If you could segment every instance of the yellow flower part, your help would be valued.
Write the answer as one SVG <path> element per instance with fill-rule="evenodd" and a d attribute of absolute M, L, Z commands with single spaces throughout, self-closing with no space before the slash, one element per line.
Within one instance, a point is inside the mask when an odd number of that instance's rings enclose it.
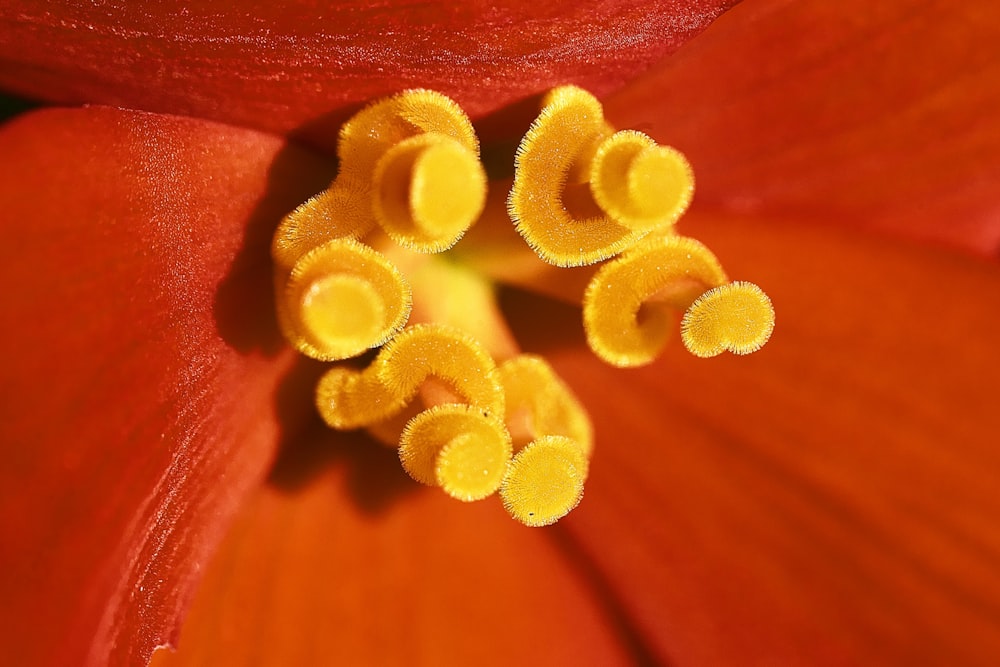
<path fill-rule="evenodd" d="M 601 105 L 591 94 L 571 85 L 552 90 L 546 97 L 541 113 L 520 144 L 515 161 L 515 176 L 507 207 L 518 231 L 542 260 L 560 266 L 581 266 L 599 262 L 622 252 L 651 230 L 670 228 L 687 208 L 693 193 L 693 173 L 685 158 L 675 150 L 657 146 L 653 140 L 636 131 L 613 132 L 604 120 Z M 589 183 L 589 191 L 597 210 L 577 215 L 569 210 L 567 197 L 574 197 L 573 184 L 581 181 Z"/>
<path fill-rule="evenodd" d="M 417 395 L 425 381 L 432 376 L 444 382 L 456 399 L 483 409 L 488 414 L 499 416 L 504 414 L 505 399 L 496 363 L 479 343 L 459 330 L 440 325 L 416 325 L 405 330 L 384 346 L 370 366 L 360 371 L 342 367 L 334 367 L 322 377 L 317 388 L 317 406 L 322 417 L 331 427 L 345 429 L 369 426 L 392 417 L 404 409 Z"/>
<path fill-rule="evenodd" d="M 351 358 L 385 342 L 404 325 L 410 313 L 411 301 L 410 289 L 401 273 L 381 255 L 367 246 L 348 238 L 331 240 L 306 253 L 296 264 L 279 289 L 283 292 L 276 301 L 279 323 L 286 338 L 299 350 L 312 358 L 329 361 Z"/>
<path fill-rule="evenodd" d="M 271 253 L 275 263 L 276 274 L 285 280 L 298 260 L 309 252 L 333 239 L 359 238 L 370 229 L 368 209 L 372 205 L 367 191 L 360 187 L 346 187 L 342 183 L 339 187 L 332 187 L 313 197 L 285 217 L 279 226 L 272 243 Z"/>
<path fill-rule="evenodd" d="M 544 436 L 556 435 L 570 438 L 578 444 L 585 457 L 589 458 L 593 449 L 593 429 L 585 409 L 544 359 L 533 355 L 519 355 L 501 364 L 499 368 L 501 381 L 506 395 L 506 420 L 516 434 L 521 434 L 525 442 Z"/>
<path fill-rule="evenodd" d="M 458 241 L 482 210 L 485 199 L 486 177 L 476 154 L 457 141 L 436 133 L 427 133 L 404 140 L 392 147 L 377 165 L 374 176 L 378 191 L 374 199 L 374 212 L 376 220 L 393 240 L 401 245 L 420 252 L 438 252 L 448 249 Z"/>
<path fill-rule="evenodd" d="M 342 166 L 337 182 L 368 184 L 373 194 L 372 216 L 398 244 L 418 251 L 439 252 L 454 244 L 482 212 L 486 193 L 486 177 L 479 160 L 478 138 L 466 114 L 449 98 L 433 91 L 411 90 L 369 106 L 346 123 L 339 134 L 338 151 Z"/>
<path fill-rule="evenodd" d="M 681 326 L 682 338 L 687 349 L 693 354 L 700 357 L 709 357 L 717 355 L 726 350 L 742 355 L 754 352 L 761 348 L 769 339 L 774 327 L 775 314 L 770 299 L 758 286 L 747 282 L 737 282 L 707 291 L 696 300 L 685 313 Z"/>
<path fill-rule="evenodd" d="M 366 269 L 343 269 L 344 276 L 315 284 L 316 253 L 328 254 L 329 242 L 337 239 L 353 250 L 347 241 L 364 237 L 378 224 L 399 245 L 418 252 L 438 253 L 454 244 L 480 215 L 486 198 L 486 177 L 479 159 L 479 144 L 468 117 L 452 100 L 434 91 L 411 90 L 376 103 L 361 111 L 342 128 L 337 147 L 342 169 L 332 185 L 282 219 L 272 244 L 277 290 L 289 296 L 279 299 L 278 311 L 286 337 L 302 353 L 320 360 L 343 360 L 380 345 L 406 322 L 409 298 L 405 280 L 393 275 L 397 297 L 387 294 L 390 270 L 379 260 L 364 262 Z M 353 306 L 341 308 L 338 315 L 319 315 L 320 302 L 344 300 Z M 303 276 L 314 281 L 303 285 Z M 366 296 L 375 297 L 365 306 Z M 346 252 L 336 251 L 337 259 Z"/>
<path fill-rule="evenodd" d="M 366 367 L 345 363 L 328 368 L 317 385 L 315 399 L 320 416 L 333 429 L 364 429 L 378 441 L 397 448 L 403 470 L 414 479 L 462 501 L 479 501 L 497 493 L 510 516 L 528 526 L 547 526 L 569 513 L 581 500 L 596 439 L 586 409 L 544 358 L 522 353 L 504 321 L 494 288 L 497 281 L 536 287 L 580 302 L 588 344 L 600 358 L 618 367 L 654 362 L 679 322 L 683 344 L 696 356 L 753 352 L 769 340 L 775 315 L 768 297 L 754 284 L 730 281 L 716 257 L 700 242 L 677 234 L 673 228 L 692 200 L 694 177 L 685 156 L 637 131 L 614 131 L 605 121 L 599 101 L 587 92 L 568 86 L 553 90 L 517 151 L 511 194 L 486 198 L 486 180 L 472 123 L 452 100 L 427 90 L 407 91 L 366 107 L 341 128 L 338 147 L 341 169 L 334 183 L 283 218 L 272 241 L 278 321 L 285 336 L 301 353 L 323 361 L 344 361 L 380 347 Z"/>
<path fill-rule="evenodd" d="M 440 486 L 449 495 L 463 501 L 481 500 L 496 492 L 505 476 L 512 454 L 512 444 L 510 435 L 502 421 L 481 408 L 460 404 L 446 404 L 433 407 L 419 414 L 408 423 L 400 439 L 399 454 L 403 467 L 412 478 L 421 483 Z"/>
<path fill-rule="evenodd" d="M 671 316 L 673 310 L 683 312 L 701 294 L 728 281 L 716 257 L 704 245 L 693 239 L 672 235 L 645 240 L 618 258 L 603 265 L 590 282 L 584 296 L 584 326 L 590 348 L 607 363 L 622 367 L 632 367 L 652 363 L 667 342 L 674 320 Z"/>
<path fill-rule="evenodd" d="M 569 438 L 558 436 L 547 436 L 534 441 L 521 450 L 512 461 L 502 485 L 500 492 L 505 508 L 516 519 L 529 526 L 542 526 L 554 523 L 574 509 L 582 498 L 587 469 L 587 462 L 578 443 Z"/>

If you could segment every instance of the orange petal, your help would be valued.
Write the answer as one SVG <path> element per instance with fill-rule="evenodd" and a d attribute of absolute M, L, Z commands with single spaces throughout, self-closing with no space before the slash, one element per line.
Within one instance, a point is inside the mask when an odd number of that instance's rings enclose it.
<path fill-rule="evenodd" d="M 563 523 L 605 574 L 659 657 L 671 664 L 883 665 L 922 664 L 996 665 L 1000 655 L 1000 510 L 997 390 L 1000 367 L 999 267 L 992 264 L 902 243 L 895 245 L 829 228 L 691 218 L 685 223 L 711 246 L 735 276 L 750 276 L 771 294 L 778 316 L 774 337 L 763 350 L 749 357 L 692 358 L 677 343 L 655 366 L 631 372 L 603 369 L 579 349 L 553 349 L 549 359 L 591 412 L 597 438 L 585 502 Z M 522 338 L 529 350 L 540 343 Z"/>
<path fill-rule="evenodd" d="M 359 437 L 352 441 L 326 433 L 308 442 L 300 442 L 279 467 L 271 484 L 253 499 L 210 566 L 180 636 L 179 651 L 157 653 L 154 667 L 198 665 L 468 665 L 506 667 L 521 664 L 633 665 L 644 658 L 640 648 L 622 643 L 622 621 L 590 578 L 587 562 L 568 558 L 564 545 L 543 530 L 529 529 L 511 520 L 498 502 L 459 504 L 438 491 L 420 488 L 400 470 L 395 453 Z"/>
<path fill-rule="evenodd" d="M 242 499 L 265 472 L 279 436 L 294 424 L 297 409 L 283 410 L 276 393 L 291 362 L 288 354 L 280 352 L 269 274 L 268 246 L 276 220 L 329 180 L 329 166 L 268 136 L 198 121 L 98 108 L 33 112 L 0 128 L 1 282 L 5 287 L 0 345 L 5 357 L 0 369 L 0 439 L 6 450 L 0 472 L 0 568 L 4 603 L 0 618 L 0 646 L 6 663 L 14 665 L 142 665 L 155 646 L 170 639 L 191 593 L 194 579 Z M 311 400 L 307 389 L 299 402 L 307 411 Z"/>
<path fill-rule="evenodd" d="M 213 119 L 285 134 L 294 130 L 332 148 L 339 125 L 358 105 L 406 88 L 429 87 L 456 99 L 472 116 L 481 116 L 561 84 L 574 82 L 602 93 L 621 85 L 692 37 L 738 0 L 673 0 L 666 4 L 641 0 L 579 0 L 456 4 L 450 0 L 390 3 L 356 0 L 325 3 L 304 0 L 276 3 L 261 1 L 206 5 L 168 0 L 152 6 L 118 5 L 42 5 L 31 0 L 9 0 L 0 19 L 0 87 L 30 97 L 63 103 L 95 102 Z"/>
<path fill-rule="evenodd" d="M 1000 219 L 996 184 L 1000 178 L 1000 44 L 1000 4 L 990 0 L 870 3 L 859 0 L 831 3 L 820 0 L 756 0 L 734 8 L 695 41 L 607 101 L 606 113 L 615 126 L 639 128 L 687 153 L 698 178 L 697 203 L 717 210 L 879 230 L 995 255 L 1000 248 Z"/>

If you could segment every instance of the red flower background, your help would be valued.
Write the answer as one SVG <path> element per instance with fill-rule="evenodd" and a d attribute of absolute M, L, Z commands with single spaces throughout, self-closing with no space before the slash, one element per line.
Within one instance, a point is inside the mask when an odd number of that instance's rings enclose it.
<path fill-rule="evenodd" d="M 0 128 L 4 307 L 1 433 L 7 454 L 0 502 L 1 650 L 12 665 L 143 664 L 155 646 L 180 640 L 180 654 L 156 656 L 168 664 L 474 663 L 855 664 L 995 664 L 1000 656 L 1000 512 L 997 396 L 1000 178 L 1000 11 L 992 3 L 745 1 L 675 52 L 731 4 L 678 1 L 655 5 L 587 3 L 420 4 L 215 8 L 156 4 L 68 9 L 21 2 L 0 11 L 0 85 L 14 93 L 65 106 L 22 114 Z M 583 346 L 577 312 L 515 292 L 503 300 L 524 348 L 545 353 L 590 409 L 599 436 L 584 504 L 554 528 L 528 531 L 491 504 L 463 505 L 413 486 L 384 449 L 323 430 L 311 414 L 310 381 L 317 370 L 282 347 L 273 321 L 267 246 L 277 220 L 336 173 L 329 151 L 337 124 L 364 102 L 411 85 L 440 89 L 465 105 L 499 153 L 525 129 L 538 92 L 570 81 L 599 93 L 615 126 L 635 127 L 688 153 L 699 180 L 695 205 L 680 229 L 707 241 L 731 272 L 763 285 L 777 306 L 779 327 L 769 347 L 749 358 L 692 359 L 676 348 L 649 369 L 623 372 L 600 365 Z M 555 324 L 542 332 L 527 326 L 541 307 Z"/>

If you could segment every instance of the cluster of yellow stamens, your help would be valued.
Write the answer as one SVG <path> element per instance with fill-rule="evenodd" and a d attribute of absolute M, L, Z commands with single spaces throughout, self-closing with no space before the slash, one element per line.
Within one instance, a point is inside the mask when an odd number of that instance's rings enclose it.
<path fill-rule="evenodd" d="M 510 513 L 529 525 L 545 525 L 563 516 L 579 502 L 592 443 L 591 425 L 578 401 L 541 358 L 519 354 L 498 365 L 484 347 L 461 330 L 442 324 L 420 324 L 407 328 L 384 346 L 365 370 L 335 367 L 322 376 L 317 391 L 318 412 L 331 427 L 341 429 L 366 427 L 383 440 L 398 443 L 402 466 L 416 481 L 441 487 L 449 496 L 466 501 L 484 499 L 499 490 Z M 533 484 L 543 470 L 549 471 L 549 484 Z"/>
<path fill-rule="evenodd" d="M 541 113 L 521 143 L 515 162 L 515 177 L 507 208 L 520 234 L 544 261 L 559 266 L 585 266 L 613 258 L 595 273 L 583 297 L 585 331 L 592 350 L 606 362 L 619 366 L 637 366 L 653 362 L 668 338 L 674 311 L 685 312 L 681 338 L 690 352 L 703 358 L 728 350 L 741 355 L 757 350 L 769 339 L 775 318 L 769 299 L 759 288 L 747 282 L 730 283 L 717 259 L 702 243 L 676 235 L 674 225 L 690 204 L 694 189 L 693 171 L 684 156 L 672 148 L 661 146 L 644 134 L 629 130 L 616 132 L 605 122 L 599 101 L 587 92 L 569 85 L 549 92 Z"/>
<path fill-rule="evenodd" d="M 543 359 L 490 343 L 491 324 L 467 327 L 467 314 L 493 298 L 488 284 L 455 268 L 447 252 L 481 216 L 486 200 L 486 178 L 480 162 L 478 141 L 470 121 L 455 103 L 438 93 L 414 89 L 362 109 L 341 130 L 338 146 L 340 172 L 333 184 L 284 218 L 272 242 L 279 322 L 286 337 L 302 354 L 324 361 L 341 361 L 380 347 L 368 367 L 334 366 L 320 380 L 315 397 L 321 417 L 334 429 L 366 429 L 377 439 L 397 447 L 403 468 L 414 479 L 466 502 L 499 493 L 507 512 L 526 525 L 547 525 L 567 514 L 580 501 L 593 447 L 592 425 L 579 401 Z M 764 345 L 773 327 L 773 311 L 766 295 L 750 283 L 730 283 L 717 260 L 701 243 L 675 234 L 672 227 L 689 205 L 694 188 L 690 166 L 681 154 L 635 131 L 615 132 L 605 123 L 599 101 L 576 87 L 554 89 L 518 150 L 508 210 L 516 228 L 541 260 L 559 266 L 582 266 L 609 260 L 596 271 L 582 299 L 587 338 L 597 355 L 616 366 L 634 366 L 654 360 L 681 312 L 683 343 L 697 356 L 712 356 L 726 349 L 743 355 Z M 414 291 L 413 280 L 432 285 Z"/>
<path fill-rule="evenodd" d="M 357 241 L 378 227 L 399 246 L 418 252 L 442 252 L 456 243 L 481 213 L 485 200 L 486 176 L 479 160 L 479 146 L 473 127 L 462 110 L 451 99 L 431 91 L 411 91 L 368 106 L 342 127 L 338 145 L 340 172 L 333 185 L 286 216 L 277 231 L 272 248 L 276 269 L 279 320 L 287 339 L 305 355 L 328 361 L 347 359 L 384 343 L 407 322 L 412 299 L 404 277 L 384 255 Z"/>

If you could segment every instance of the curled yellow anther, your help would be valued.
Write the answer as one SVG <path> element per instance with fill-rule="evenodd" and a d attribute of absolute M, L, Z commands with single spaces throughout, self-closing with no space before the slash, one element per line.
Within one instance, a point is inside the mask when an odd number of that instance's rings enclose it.
<path fill-rule="evenodd" d="M 672 311 L 684 311 L 700 293 L 726 282 L 727 278 L 717 259 L 704 245 L 692 239 L 673 235 L 665 235 L 645 240 L 620 257 L 606 264 L 594 275 L 585 292 L 583 313 L 585 330 L 590 348 L 601 358 L 613 365 L 624 367 L 639 366 L 653 361 L 665 344 L 674 321 Z"/>
<path fill-rule="evenodd" d="M 371 367 L 362 371 L 357 371 L 343 367 L 335 367 L 326 372 L 320 379 L 316 391 L 316 403 L 318 411 L 325 422 L 333 428 L 343 430 L 362 428 L 390 418 L 405 408 L 410 397 L 396 395 L 384 385 Z"/>
<path fill-rule="evenodd" d="M 580 502 L 587 473 L 587 461 L 578 443 L 569 438 L 558 436 L 545 436 L 528 444 L 512 460 L 500 489 L 501 498 L 506 509 L 517 520 L 529 526 L 542 526 L 552 524 L 570 512 Z"/>
<path fill-rule="evenodd" d="M 334 428 L 345 429 L 364 427 L 389 418 L 404 408 L 417 394 L 425 380 L 432 376 L 443 381 L 456 396 L 456 402 L 463 401 L 498 416 L 504 414 L 504 397 L 497 367 L 488 353 L 480 344 L 457 329 L 439 325 L 417 325 L 406 329 L 385 345 L 368 368 L 360 371 L 344 368 L 332 368 L 321 379 L 317 388 L 317 405 L 322 418 Z"/>
<path fill-rule="evenodd" d="M 452 497 L 465 501 L 479 500 L 492 495 L 500 486 L 512 454 L 511 439 L 501 420 L 474 406 L 458 404 L 447 404 L 433 407 L 419 414 L 408 423 L 400 439 L 399 454 L 403 467 L 412 478 L 421 483 L 439 486 Z"/>
<path fill-rule="evenodd" d="M 684 315 L 681 326 L 682 339 L 686 348 L 693 354 L 700 357 L 712 357 L 726 350 L 740 355 L 752 353 L 761 348 L 769 339 L 774 327 L 775 315 L 771 301 L 759 287 L 751 283 L 738 281 L 711 289 L 697 298 Z"/>
<path fill-rule="evenodd" d="M 485 173 L 479 160 L 479 144 L 470 120 L 456 103 L 440 93 L 420 89 L 406 91 L 368 106 L 347 122 L 341 129 L 338 150 L 342 165 L 340 178 L 368 184 L 371 189 L 371 215 L 397 243 L 420 252 L 439 252 L 453 245 L 477 218 L 485 204 L 486 186 Z"/>
<path fill-rule="evenodd" d="M 409 90 L 372 104 L 351 118 L 341 129 L 338 144 L 340 171 L 332 186 L 285 217 L 274 238 L 272 251 L 279 273 L 287 273 L 303 254 L 330 240 L 347 237 L 359 238 L 380 222 L 393 239 L 411 249 L 426 252 L 440 252 L 456 242 L 481 213 L 485 201 L 486 179 L 479 158 L 479 144 L 470 120 L 457 104 L 442 94 L 425 90 Z"/>
<path fill-rule="evenodd" d="M 673 148 L 657 145 L 655 141 L 640 132 L 625 130 L 608 137 L 599 147 L 591 164 L 590 188 L 595 201 L 606 213 L 620 224 L 638 232 L 645 232 L 671 225 L 686 211 L 694 192 L 694 178 L 692 169 L 683 154 Z"/>
<path fill-rule="evenodd" d="M 419 252 L 439 253 L 455 244 L 482 212 L 486 193 L 486 176 L 477 156 L 457 140 L 446 135 L 434 132 L 408 138 L 391 147 L 378 162 L 373 178 L 375 188 L 374 211 L 376 219 L 389 236 L 400 245 Z"/>
<path fill-rule="evenodd" d="M 593 263 L 618 253 L 633 241 L 633 233 L 607 217 L 598 216 L 580 220 L 574 219 L 566 209 L 562 200 L 564 190 L 575 162 L 589 153 L 595 140 L 605 134 L 606 128 L 600 103 L 590 94 L 576 87 L 568 86 L 555 89 L 546 96 L 542 111 L 521 142 L 516 155 L 514 183 L 508 200 L 508 211 L 518 231 L 537 254 L 545 261 L 561 266 L 579 266 Z"/>
<path fill-rule="evenodd" d="M 394 338 L 378 357 L 375 363 L 380 379 L 397 394 L 411 396 L 425 379 L 431 375 L 446 382 L 464 400 L 497 415 L 504 415 L 504 395 L 495 363 L 482 345 L 462 331 L 448 326 L 428 324 L 413 326 Z"/>
<path fill-rule="evenodd" d="M 350 239 L 330 241 L 308 252 L 298 261 L 277 297 L 279 320 L 286 338 L 302 353 L 313 358 L 327 361 L 349 358 L 382 344 L 404 325 L 410 311 L 410 290 L 402 276 L 390 262 L 369 247 Z"/>
<path fill-rule="evenodd" d="M 686 208 L 693 192 L 693 175 L 685 159 L 675 150 L 657 146 L 652 140 L 638 132 L 624 131 L 613 135 L 604 120 L 601 105 L 591 94 L 571 85 L 552 90 L 545 99 L 542 111 L 520 144 L 515 160 L 514 182 L 508 201 L 508 211 L 522 237 L 544 261 L 560 266 L 580 266 L 598 262 L 618 254 L 632 245 L 649 231 L 671 226 Z M 601 211 L 578 218 L 568 211 L 564 198 L 568 182 L 589 180 L 591 195 Z"/>
<path fill-rule="evenodd" d="M 274 236 L 271 250 L 278 275 L 287 274 L 303 255 L 331 240 L 345 238 L 358 238 L 371 228 L 373 221 L 370 211 L 371 206 L 366 188 L 341 178 L 337 184 L 306 201 L 282 220 Z"/>
<path fill-rule="evenodd" d="M 578 443 L 585 457 L 589 458 L 593 447 L 593 432 L 591 423 L 585 410 L 571 391 L 543 358 L 532 355 L 520 355 L 502 363 L 499 368 L 501 379 L 506 395 L 506 420 L 509 427 L 523 433 L 526 441 L 550 435 L 566 436 Z"/>
<path fill-rule="evenodd" d="M 443 94 L 423 89 L 412 89 L 375 102 L 364 108 L 342 126 L 338 139 L 338 155 L 341 161 L 341 175 L 362 182 L 370 182 L 378 161 L 391 147 L 408 138 L 430 132 L 438 133 L 453 138 L 470 151 L 478 155 L 478 141 L 473 127 L 464 111 L 452 100 Z"/>

